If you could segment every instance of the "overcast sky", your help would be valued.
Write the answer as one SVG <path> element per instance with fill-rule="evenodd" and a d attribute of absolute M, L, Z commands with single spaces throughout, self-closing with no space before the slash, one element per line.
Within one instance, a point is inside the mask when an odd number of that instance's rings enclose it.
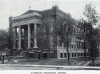
<path fill-rule="evenodd" d="M 52 8 L 53 5 L 58 5 L 58 7 L 62 10 L 67 13 L 70 13 L 73 18 L 78 19 L 81 17 L 83 17 L 83 13 L 85 5 L 86 4 L 92 2 L 90 1 L 92 0 L 84 1 L 86 0 L 81 1 L 77 1 L 73 0 L 72 1 L 62 0 L 0 0 L 0 29 L 7 29 L 9 26 L 9 16 L 15 17 L 16 16 L 20 15 L 29 10 L 29 6 L 31 6 L 31 10 L 44 10 Z M 92 1 L 94 4 L 95 2 L 96 9 L 99 14 L 100 12 L 100 1 Z"/>

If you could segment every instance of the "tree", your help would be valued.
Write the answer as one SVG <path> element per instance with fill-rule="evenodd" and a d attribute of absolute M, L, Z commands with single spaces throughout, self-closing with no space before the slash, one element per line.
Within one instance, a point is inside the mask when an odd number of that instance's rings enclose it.
<path fill-rule="evenodd" d="M 40 44 L 41 42 L 40 47 L 43 51 L 43 49 L 47 49 L 48 51 L 47 57 L 50 59 L 51 58 L 50 51 L 50 50 L 53 46 L 53 42 L 49 42 L 54 40 L 50 40 L 51 37 L 53 37 L 53 30 L 54 18 L 48 17 L 47 17 L 43 20 L 43 24 L 41 24 L 39 28 L 41 29 L 39 32 L 39 36 L 41 37 L 40 41 L 41 39 Z"/>
<path fill-rule="evenodd" d="M 73 25 L 72 27 L 73 23 L 73 19 L 71 18 L 66 19 L 64 18 L 60 18 L 61 23 L 60 21 L 59 26 L 57 30 L 57 34 L 60 38 L 62 44 L 63 43 L 66 49 L 68 57 L 68 62 L 70 58 L 69 50 L 68 49 L 70 45 L 71 41 L 71 37 L 72 31 Z"/>
<path fill-rule="evenodd" d="M 95 4 L 94 6 L 92 2 L 87 4 L 86 3 L 83 14 L 87 17 L 88 22 L 92 24 L 90 25 L 96 25 L 97 22 L 98 24 L 99 17 L 97 12 L 96 9 Z"/>
<path fill-rule="evenodd" d="M 79 28 L 80 28 L 82 32 L 81 37 L 85 38 L 84 39 L 84 43 L 87 42 L 88 42 L 89 55 L 92 59 L 93 62 L 95 59 L 96 59 L 98 50 L 99 43 L 100 39 L 99 38 L 100 34 L 99 36 L 100 30 L 97 28 L 92 28 L 94 27 L 90 24 L 92 23 L 89 23 L 84 20 L 80 22 L 79 23 Z M 86 48 L 85 49 L 85 57 L 86 55 Z M 84 47 L 86 47 L 86 45 L 85 43 Z"/>
<path fill-rule="evenodd" d="M 80 36 L 82 40 L 83 38 L 84 42 L 84 49 L 85 53 L 84 54 L 86 58 L 86 40 L 87 42 L 86 38 L 87 30 L 87 25 L 86 21 L 83 20 L 83 18 L 78 21 L 77 29 L 78 27 L 81 31 L 81 35 Z"/>
<path fill-rule="evenodd" d="M 87 30 L 88 30 L 86 34 L 87 39 L 89 43 L 89 48 L 90 46 L 89 50 L 90 49 L 89 53 L 90 51 L 90 56 L 92 57 L 92 61 L 94 61 L 96 57 L 95 54 L 96 56 L 97 45 L 98 41 L 97 43 L 98 39 L 97 41 L 98 37 L 98 35 L 97 28 L 96 30 L 93 26 L 97 24 L 99 19 L 98 13 L 97 13 L 95 5 L 92 4 L 94 3 L 88 3 L 90 4 L 86 4 L 84 10 L 83 14 L 87 17 L 88 20 L 87 21 L 84 25 L 87 24 L 86 27 L 87 25 Z"/>
<path fill-rule="evenodd" d="M 7 36 L 8 40 L 7 38 L 8 45 L 8 49 L 10 49 L 10 54 L 12 57 L 13 45 L 13 36 L 14 32 L 12 31 L 11 33 L 9 29 L 8 28 L 8 38 Z"/>
<path fill-rule="evenodd" d="M 49 50 L 48 55 L 49 60 L 50 58 L 50 49 L 49 40 L 50 32 L 49 28 L 50 26 L 49 22 L 51 22 L 47 19 L 45 19 L 43 23 L 44 27 L 44 34 L 45 38 L 43 39 L 44 41 L 44 45 L 45 43 L 44 48 Z"/>
<path fill-rule="evenodd" d="M 6 50 L 7 49 L 5 48 L 10 49 L 11 52 L 13 41 L 13 39 L 11 35 L 10 37 L 9 30 L 7 30 L 1 29 L 0 32 L 0 51 L 2 51 L 2 52 Z"/>
<path fill-rule="evenodd" d="M 99 40 L 100 42 L 99 37 L 99 29 L 95 28 L 97 29 L 91 29 L 93 30 L 89 32 L 92 33 L 89 37 L 88 39 L 90 46 L 90 55 L 92 58 L 93 63 L 97 56 L 98 44 Z M 91 36 L 91 37 L 90 38 L 90 36 Z"/>
<path fill-rule="evenodd" d="M 8 38 L 8 34 L 6 30 L 0 30 L 0 51 L 3 51 L 8 45 L 7 38 L 8 40 L 7 36 Z"/>

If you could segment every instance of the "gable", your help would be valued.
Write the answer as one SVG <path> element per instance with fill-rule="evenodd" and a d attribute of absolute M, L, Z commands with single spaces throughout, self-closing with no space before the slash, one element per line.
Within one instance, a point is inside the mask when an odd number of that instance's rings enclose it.
<path fill-rule="evenodd" d="M 39 12 L 39 11 L 30 10 L 21 15 L 22 16 L 35 16 L 42 17 L 42 16 Z"/>
<path fill-rule="evenodd" d="M 23 19 L 24 18 L 37 16 L 39 17 L 43 17 L 42 16 L 39 12 L 36 11 L 30 10 L 21 15 L 16 17 L 13 17 L 12 20 Z"/>

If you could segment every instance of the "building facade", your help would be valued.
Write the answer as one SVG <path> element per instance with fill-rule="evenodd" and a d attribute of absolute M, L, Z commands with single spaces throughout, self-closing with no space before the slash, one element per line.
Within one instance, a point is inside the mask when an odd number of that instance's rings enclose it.
<path fill-rule="evenodd" d="M 49 58 L 66 59 L 67 57 L 67 52 L 65 48 L 63 43 L 61 43 L 59 38 L 55 32 L 56 32 L 57 28 L 59 25 L 59 23 L 62 24 L 65 22 L 61 21 L 61 18 L 64 18 L 65 20 L 70 18 L 72 19 L 71 15 L 68 12 L 68 14 L 59 9 L 57 6 L 54 6 L 50 9 L 41 11 L 33 10 L 29 10 L 21 15 L 16 17 L 10 17 L 9 19 L 9 23 L 10 33 L 14 32 L 13 35 L 13 55 L 17 56 L 18 55 L 23 56 L 25 58 L 42 59 Z M 76 22 L 73 25 L 73 34 L 71 36 L 71 41 L 69 49 L 70 55 L 71 58 L 82 57 L 84 57 L 84 40 L 80 39 L 78 34 L 77 25 L 77 21 L 76 21 L 73 19 Z M 87 57 L 88 55 L 88 49 L 87 51 Z"/>

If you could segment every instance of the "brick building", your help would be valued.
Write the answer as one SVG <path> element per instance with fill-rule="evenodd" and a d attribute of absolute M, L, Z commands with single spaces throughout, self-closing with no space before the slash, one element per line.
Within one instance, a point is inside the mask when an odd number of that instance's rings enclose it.
<path fill-rule="evenodd" d="M 73 34 L 71 36 L 71 43 L 69 49 L 71 59 L 72 58 L 80 57 L 84 57 L 84 40 L 80 39 L 78 36 L 79 29 L 77 28 L 77 24 L 78 24 L 76 20 L 74 20 L 68 12 L 68 14 L 59 9 L 57 6 L 53 6 L 51 9 L 41 11 L 33 10 L 29 10 L 21 15 L 16 17 L 10 17 L 9 20 L 9 26 L 11 34 L 13 32 L 14 32 L 13 39 L 13 55 L 20 55 L 24 57 L 25 58 L 41 59 L 48 58 L 52 58 L 63 59 L 67 58 L 67 53 L 63 43 L 60 42 L 59 38 L 55 32 L 57 28 L 60 25 L 57 23 L 62 23 L 64 22 L 59 19 L 64 18 L 65 20 L 70 18 L 73 19 L 74 22 L 73 27 Z M 88 55 L 88 50 L 87 53 Z"/>

